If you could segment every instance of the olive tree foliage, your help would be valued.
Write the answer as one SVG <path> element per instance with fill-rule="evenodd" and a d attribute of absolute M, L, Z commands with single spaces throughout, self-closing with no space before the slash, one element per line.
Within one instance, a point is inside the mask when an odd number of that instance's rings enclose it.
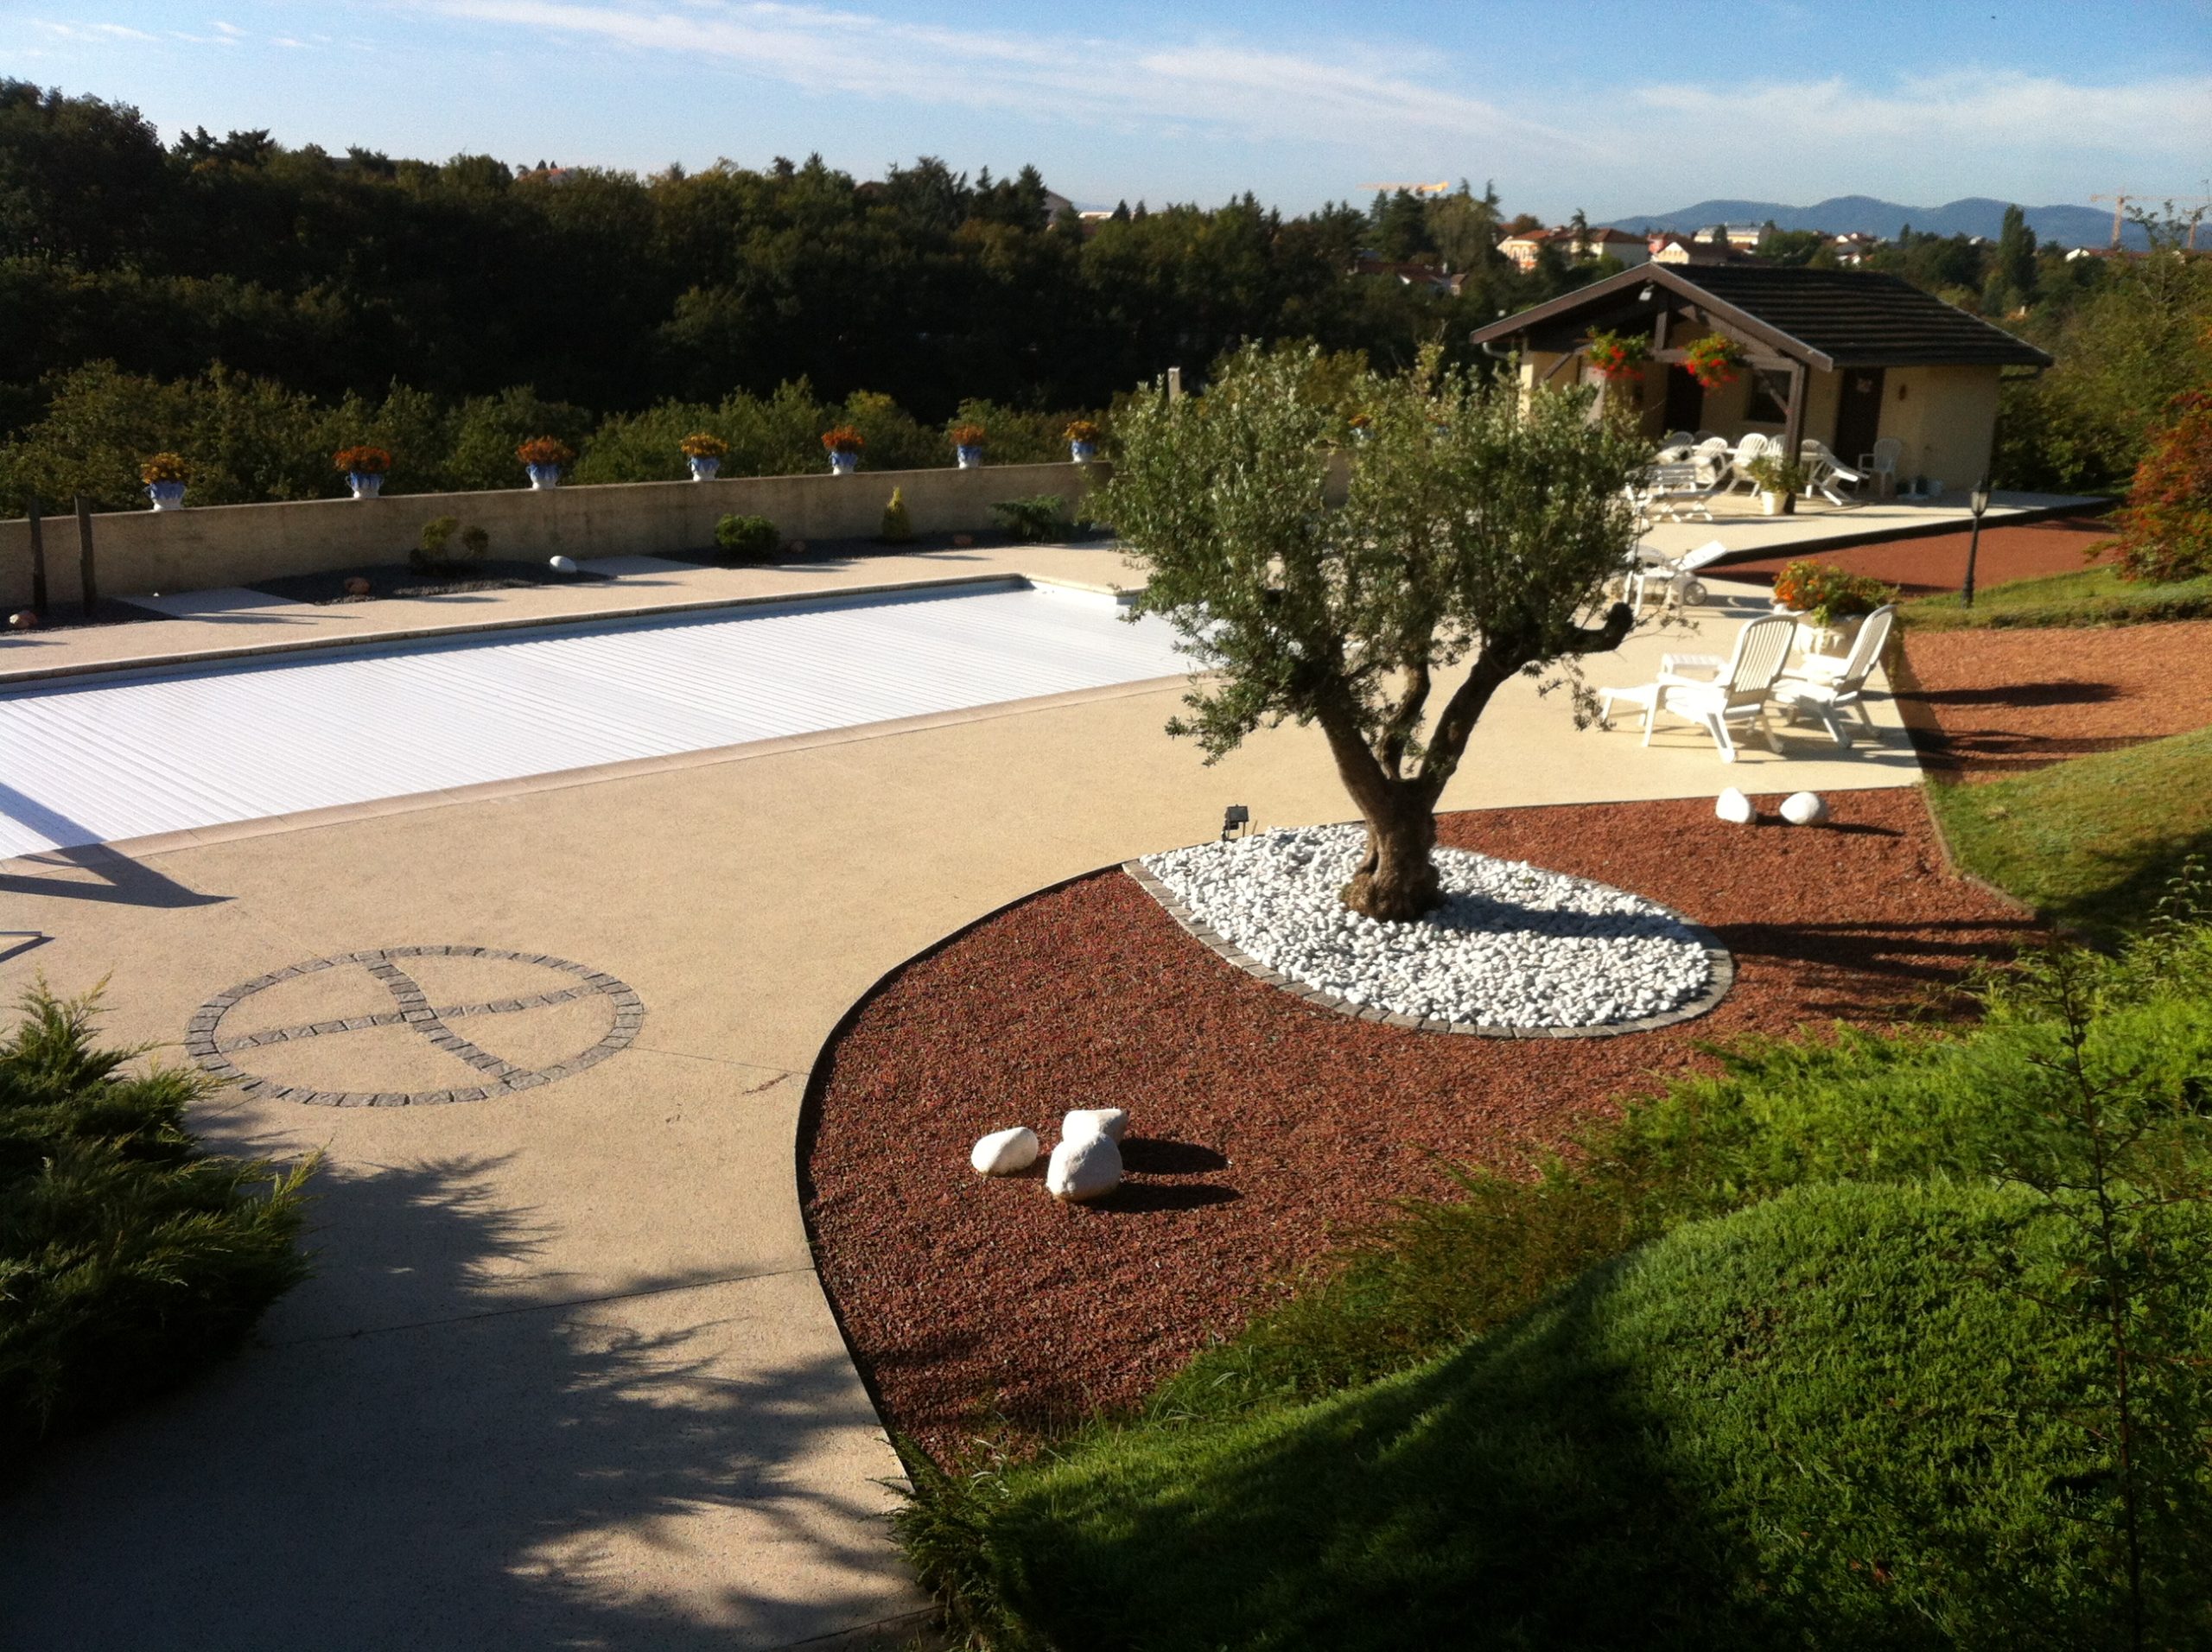
<path fill-rule="evenodd" d="M 1150 575 L 1135 611 L 1167 618 L 1195 664 L 1187 711 L 1168 732 L 1195 738 L 1211 762 L 1262 726 L 1319 723 L 1368 833 L 1367 855 L 1343 895 L 1347 906 L 1375 918 L 1411 921 L 1439 902 L 1433 811 L 1492 696 L 1510 680 L 1617 647 L 1634 623 L 1624 604 L 1599 613 L 1603 585 L 1626 561 L 1636 535 L 1623 484 L 1649 453 L 1633 432 L 1593 417 L 1586 391 L 1538 392 L 1523 409 L 1516 390 L 1442 368 L 1433 350 L 1406 374 L 1364 376 L 1357 386 L 1366 435 L 1354 441 L 1338 403 L 1310 395 L 1311 363 L 1302 353 L 1246 348 L 1226 359 L 1203 397 L 1139 397 L 1122 411 L 1106 511 L 1123 544 Z M 1332 453 L 1347 457 L 1349 484 L 1341 504 L 1328 500 Z"/>

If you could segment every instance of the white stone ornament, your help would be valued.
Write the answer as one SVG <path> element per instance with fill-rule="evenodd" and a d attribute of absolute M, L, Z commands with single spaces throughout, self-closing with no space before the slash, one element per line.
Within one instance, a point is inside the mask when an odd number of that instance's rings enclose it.
<path fill-rule="evenodd" d="M 1128 1118 L 1128 1111 L 1116 1107 L 1071 1110 L 1064 1116 L 1062 1133 L 1063 1141 L 1072 1141 L 1086 1135 L 1103 1134 L 1119 1142 L 1122 1140 Z"/>
<path fill-rule="evenodd" d="M 564 555 L 555 555 L 550 560 L 550 568 L 556 573 L 563 575 L 572 575 L 577 571 L 577 565 L 573 559 Z"/>
<path fill-rule="evenodd" d="M 1794 825 L 1808 825 L 1821 823 L 1827 819 L 1829 812 L 1827 806 L 1820 796 L 1809 791 L 1800 791 L 1787 797 L 1779 807 L 1779 813 L 1785 821 Z"/>
<path fill-rule="evenodd" d="M 1053 1150 L 1047 1166 L 1046 1188 L 1056 1199 L 1073 1203 L 1084 1203 L 1102 1198 L 1112 1193 L 1122 1179 L 1122 1161 L 1118 1144 L 1109 1135 L 1096 1133 L 1062 1141 Z"/>
<path fill-rule="evenodd" d="M 1719 819 L 1732 823 L 1749 824 L 1756 818 L 1756 812 L 1751 801 L 1745 794 L 1738 789 L 1731 786 L 1720 793 L 1717 801 L 1715 813 Z"/>
<path fill-rule="evenodd" d="M 1040 1141 L 1035 1132 L 1025 1127 L 1018 1127 L 987 1134 L 977 1141 L 970 1153 L 970 1164 L 976 1172 L 986 1176 L 1001 1176 L 1018 1173 L 1033 1165 L 1040 1153 Z"/>

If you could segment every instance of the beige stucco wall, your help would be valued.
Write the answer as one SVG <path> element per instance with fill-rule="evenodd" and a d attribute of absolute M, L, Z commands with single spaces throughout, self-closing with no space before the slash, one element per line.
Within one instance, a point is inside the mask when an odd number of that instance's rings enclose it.
<path fill-rule="evenodd" d="M 1947 491 L 1968 491 L 1986 473 L 1991 459 L 1999 400 L 1999 369 L 1993 366 L 1890 368 L 1885 376 L 1878 435 L 1904 442 L 1897 468 L 1902 482 L 1920 475 L 1942 480 Z"/>
<path fill-rule="evenodd" d="M 975 531 L 993 526 L 993 502 L 1051 492 L 1077 503 L 1107 473 L 1104 466 L 1042 465 L 755 478 L 398 496 L 369 500 L 335 499 L 95 514 L 92 519 L 98 586 L 104 598 L 244 585 L 284 575 L 404 561 L 428 521 L 448 514 L 489 531 L 492 556 L 535 558 L 563 553 L 577 559 L 698 550 L 713 545 L 715 524 L 725 513 L 761 515 L 774 522 L 786 540 L 872 537 L 893 487 L 901 489 L 918 533 Z M 62 612 L 79 600 L 78 525 L 68 515 L 47 518 L 43 532 L 51 605 Z M 0 607 L 20 607 L 31 598 L 28 523 L 0 520 Z"/>

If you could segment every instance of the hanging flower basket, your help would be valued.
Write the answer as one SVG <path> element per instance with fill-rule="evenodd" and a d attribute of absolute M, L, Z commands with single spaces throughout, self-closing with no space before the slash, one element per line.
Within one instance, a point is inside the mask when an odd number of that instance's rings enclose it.
<path fill-rule="evenodd" d="M 717 475 L 720 464 L 728 451 L 728 442 L 710 432 L 695 432 L 684 437 L 680 444 L 694 481 L 711 480 Z"/>
<path fill-rule="evenodd" d="M 182 503 L 189 474 L 189 466 L 180 454 L 162 451 L 149 457 L 142 464 L 142 478 L 155 511 L 179 508 Z"/>
<path fill-rule="evenodd" d="M 1685 350 L 1683 365 L 1704 389 L 1713 390 L 1727 384 L 1739 376 L 1747 362 L 1742 346 L 1723 335 L 1713 333 L 1694 341 Z"/>
<path fill-rule="evenodd" d="M 556 438 L 547 436 L 529 439 L 518 446 L 517 455 L 525 466 L 532 491 L 550 491 L 558 486 L 563 467 L 573 461 L 575 456 L 574 451 Z"/>
<path fill-rule="evenodd" d="M 842 425 L 823 432 L 820 439 L 829 455 L 832 473 L 842 475 L 851 474 L 856 471 L 859 456 L 866 445 L 865 439 L 856 429 L 849 425 Z"/>
<path fill-rule="evenodd" d="M 389 450 L 365 444 L 344 448 L 334 455 L 334 468 L 345 474 L 353 499 L 367 499 L 378 497 L 393 460 Z"/>
<path fill-rule="evenodd" d="M 1609 381 L 1639 378 L 1651 358 L 1649 341 L 1643 336 L 1598 331 L 1590 335 L 1585 346 L 1591 365 Z"/>

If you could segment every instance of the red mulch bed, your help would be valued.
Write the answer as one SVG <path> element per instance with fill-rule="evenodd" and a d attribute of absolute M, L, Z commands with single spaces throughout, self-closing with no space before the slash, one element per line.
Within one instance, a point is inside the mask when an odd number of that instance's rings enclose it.
<path fill-rule="evenodd" d="M 2076 756 L 2195 729 L 2212 722 L 2212 620 L 2187 620 L 2108 628 L 1999 629 L 1904 633 L 1910 682 L 1899 683 L 1899 708 L 1914 729 L 1925 766 L 1934 774 L 1971 781 L 2000 778 Z"/>
<path fill-rule="evenodd" d="M 1793 559 L 1815 560 L 1896 584 L 1907 597 L 1960 589 L 1971 541 L 1968 532 L 1898 539 L 1826 551 L 1814 545 L 1790 555 L 1729 562 L 1716 570 L 1726 577 L 1774 576 Z M 2114 531 L 2107 519 L 2079 516 L 2050 518 L 2021 525 L 1984 527 L 1976 562 L 1976 585 L 1984 588 L 2014 580 L 2078 571 L 2090 563 L 2089 549 L 2112 537 Z"/>
<path fill-rule="evenodd" d="M 1447 1191 L 1431 1156 L 1505 1162 L 1635 1093 L 1706 1063 L 1698 1043 L 1844 1019 L 1872 1022 L 1951 1002 L 1947 988 L 1963 968 L 2009 950 L 2030 926 L 1999 899 L 1947 874 L 1919 793 L 1905 789 L 1839 794 L 1830 829 L 1726 826 L 1706 799 L 1470 812 L 1445 818 L 1444 842 L 1611 882 L 1665 902 L 1716 930 L 1738 960 L 1737 986 L 1711 1015 L 1656 1032 L 1581 1040 L 1497 1040 L 1401 1031 L 1314 1009 L 1223 963 L 1182 931 L 1131 879 L 1109 872 L 1022 903 L 906 969 L 864 1008 L 830 1058 L 807 1164 L 822 1278 L 893 1423 L 942 1456 L 990 1413 L 1026 1431 L 1137 1399 L 1209 1337 L 1231 1332 L 1347 1226 L 1377 1217 L 1391 1197 Z M 1027 1123 L 1051 1146 L 1065 1109 L 1097 1104 L 1130 1109 L 1125 1187 L 1096 1209 L 1058 1206 L 1035 1178 L 987 1181 L 969 1171 L 968 1148 L 984 1131 Z"/>

